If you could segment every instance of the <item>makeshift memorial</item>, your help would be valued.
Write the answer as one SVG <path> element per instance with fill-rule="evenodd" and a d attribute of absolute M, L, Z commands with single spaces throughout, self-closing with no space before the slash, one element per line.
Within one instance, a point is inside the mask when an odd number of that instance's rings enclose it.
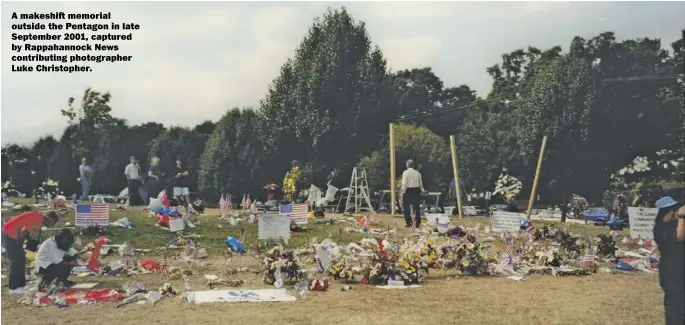
<path fill-rule="evenodd" d="M 616 257 L 616 244 L 612 236 L 604 234 L 600 234 L 597 238 L 598 241 L 597 246 L 597 254 L 600 256 L 614 258 Z"/>

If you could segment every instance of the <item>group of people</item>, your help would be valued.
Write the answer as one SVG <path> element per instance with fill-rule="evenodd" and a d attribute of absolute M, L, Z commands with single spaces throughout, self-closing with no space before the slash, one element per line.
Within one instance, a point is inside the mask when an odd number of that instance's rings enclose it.
<path fill-rule="evenodd" d="M 177 199 L 181 205 L 188 207 L 190 204 L 190 193 L 189 189 L 190 181 L 190 174 L 186 164 L 179 158 L 176 160 L 176 164 L 172 170 L 171 175 L 166 175 L 163 171 L 160 165 L 160 158 L 152 156 L 147 173 L 143 173 L 138 159 L 131 155 L 129 164 L 125 167 L 124 172 L 127 182 L 128 200 L 130 204 L 135 205 L 134 202 L 139 199 L 144 205 L 148 205 L 150 197 L 157 197 L 160 192 L 165 189 L 170 189 L 169 193 L 173 193 L 173 197 Z M 93 168 L 87 163 L 87 159 L 83 158 L 79 169 L 80 181 L 82 189 L 80 200 L 84 201 L 88 201 L 92 184 Z"/>
<path fill-rule="evenodd" d="M 26 278 L 26 250 L 36 252 L 34 273 L 41 275 L 41 287 L 46 287 L 56 280 L 57 284 L 66 287 L 71 287 L 74 283 L 68 279 L 72 269 L 78 263 L 78 256 L 76 251 L 73 247 L 76 238 L 69 229 L 62 229 L 39 245 L 40 236 L 42 227 L 53 227 L 59 220 L 59 216 L 54 210 L 45 213 L 37 212 L 26 212 L 19 215 L 9 221 L 2 226 L 2 246 L 6 251 L 8 262 L 8 286 L 10 294 L 22 294 L 27 291 Z"/>

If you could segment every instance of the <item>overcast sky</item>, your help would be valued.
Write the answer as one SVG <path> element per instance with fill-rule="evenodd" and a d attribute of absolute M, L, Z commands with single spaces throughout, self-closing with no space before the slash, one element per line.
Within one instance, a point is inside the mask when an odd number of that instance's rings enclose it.
<path fill-rule="evenodd" d="M 574 35 L 589 38 L 605 31 L 613 31 L 621 39 L 646 36 L 661 38 L 663 46 L 670 50 L 670 43 L 679 38 L 680 30 L 685 27 L 685 2 L 526 2 L 400 2 L 157 2 L 2 2 L 2 92 L 1 145 L 9 143 L 30 144 L 42 135 L 51 134 L 59 138 L 67 122 L 58 111 L 66 106 L 68 97 L 80 98 L 86 87 L 112 92 L 113 115 L 128 120 L 131 125 L 152 120 L 169 125 L 194 125 L 206 119 L 216 120 L 230 107 L 257 106 L 265 94 L 269 83 L 278 76 L 280 67 L 294 52 L 313 19 L 330 7 L 346 6 L 354 18 L 366 22 L 372 42 L 380 46 L 393 70 L 430 66 L 447 86 L 467 84 L 483 96 L 491 89 L 491 80 L 484 69 L 499 62 L 502 54 L 530 45 L 543 49 L 560 44 L 566 51 Z M 140 23 L 141 30 L 133 33 L 133 41 L 120 42 L 120 55 L 133 55 L 133 62 L 95 65 L 91 73 L 27 73 L 11 72 L 11 13 L 23 13 L 59 11 L 74 13 L 111 12 L 113 21 Z"/>

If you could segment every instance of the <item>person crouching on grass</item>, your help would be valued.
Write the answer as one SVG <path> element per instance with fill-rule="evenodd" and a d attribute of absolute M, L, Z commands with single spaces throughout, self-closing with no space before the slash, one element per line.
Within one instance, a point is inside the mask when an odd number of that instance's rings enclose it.
<path fill-rule="evenodd" d="M 2 247 L 6 250 L 8 261 L 8 287 L 11 294 L 23 294 L 27 291 L 26 280 L 26 253 L 24 249 L 24 245 L 28 237 L 27 249 L 35 252 L 37 248 L 37 243 L 41 230 L 42 226 L 52 227 L 59 221 L 59 215 L 54 211 L 50 211 L 46 213 L 34 212 L 26 212 L 19 215 L 12 219 L 2 226 Z"/>
<path fill-rule="evenodd" d="M 680 325 L 685 324 L 685 206 L 670 197 L 663 197 L 657 201 L 655 205 L 659 209 L 655 221 L 653 236 L 661 255 L 659 263 L 659 276 L 660 284 L 664 293 L 665 325 Z"/>
<path fill-rule="evenodd" d="M 35 265 L 36 263 L 36 272 L 42 276 L 42 280 L 40 286 L 42 288 L 47 288 L 56 278 L 57 284 L 68 288 L 76 284 L 68 279 L 71 271 L 77 263 L 77 251 L 71 246 L 75 243 L 75 238 L 72 232 L 68 229 L 63 229 L 44 242 L 40 247 L 36 256 Z"/>

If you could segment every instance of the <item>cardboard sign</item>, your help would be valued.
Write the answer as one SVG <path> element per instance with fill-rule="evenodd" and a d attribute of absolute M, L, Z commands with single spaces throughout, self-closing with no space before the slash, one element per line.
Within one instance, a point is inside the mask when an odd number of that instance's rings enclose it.
<path fill-rule="evenodd" d="M 520 213 L 507 212 L 499 211 L 494 211 L 491 222 L 491 230 L 494 232 L 512 232 L 517 231 L 520 227 L 520 223 L 522 218 L 526 218 L 526 214 Z"/>
<path fill-rule="evenodd" d="M 658 212 L 658 208 L 648 208 L 628 207 L 628 211 L 630 226 L 630 236 L 635 239 L 639 238 L 644 239 L 653 239 L 653 230 L 656 216 Z"/>
<path fill-rule="evenodd" d="M 283 215 L 260 215 L 258 223 L 258 237 L 260 240 L 277 239 L 282 239 L 290 237 L 290 217 Z"/>

